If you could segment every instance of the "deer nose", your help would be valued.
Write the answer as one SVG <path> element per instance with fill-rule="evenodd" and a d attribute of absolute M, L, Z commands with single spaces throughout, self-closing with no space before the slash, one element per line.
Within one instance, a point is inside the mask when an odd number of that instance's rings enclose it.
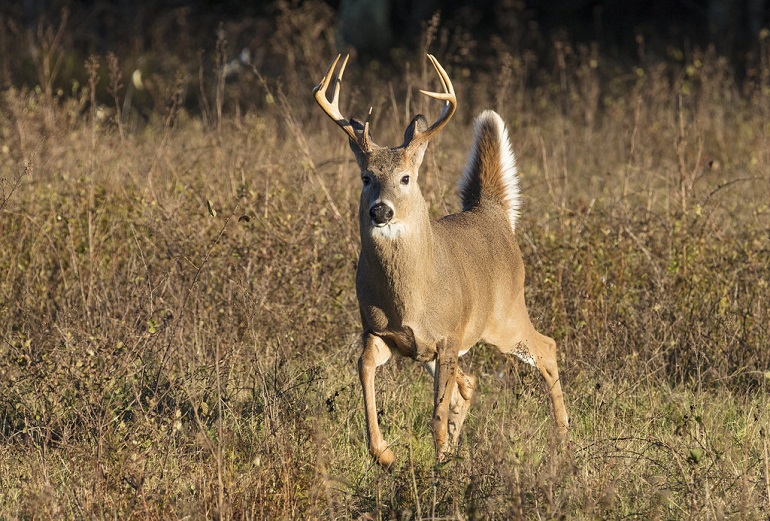
<path fill-rule="evenodd" d="M 382 203 L 378 203 L 371 207 L 369 213 L 371 218 L 376 225 L 385 225 L 393 218 L 394 212 L 392 208 L 386 204 L 381 202 Z"/>

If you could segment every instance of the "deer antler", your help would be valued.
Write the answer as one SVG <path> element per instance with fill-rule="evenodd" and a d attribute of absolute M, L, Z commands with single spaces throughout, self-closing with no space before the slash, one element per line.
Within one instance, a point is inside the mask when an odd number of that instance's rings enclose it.
<path fill-rule="evenodd" d="M 342 55 L 338 55 L 332 62 L 318 85 L 313 89 L 314 97 L 319 105 L 329 117 L 335 121 L 358 146 L 364 152 L 371 150 L 372 144 L 369 135 L 369 124 L 372 112 L 371 107 L 362 129 L 353 125 L 350 120 L 343 117 L 339 109 L 339 99 L 342 77 L 350 55 L 346 55 L 333 81 L 332 76 Z M 407 145 L 411 148 L 420 146 L 428 141 L 442 129 L 455 113 L 457 106 L 456 96 L 450 78 L 444 69 L 433 55 L 427 54 L 438 75 L 444 92 L 434 92 L 419 90 L 423 95 L 446 102 L 439 117 L 426 131 L 416 134 Z M 327 96 L 327 88 L 333 82 L 331 103 Z"/>
<path fill-rule="evenodd" d="M 454 89 L 448 74 L 433 55 L 429 54 L 427 55 L 437 72 L 444 91 L 443 93 L 420 90 L 422 94 L 435 99 L 442 100 L 445 102 L 443 110 L 437 120 L 426 130 L 416 135 L 408 145 L 410 147 L 418 146 L 428 141 L 438 133 L 447 123 L 455 113 L 457 106 L 457 101 Z"/>
<path fill-rule="evenodd" d="M 339 54 L 332 62 L 324 76 L 319 83 L 313 90 L 314 96 L 317 102 L 327 115 L 337 123 L 359 147 L 363 151 L 367 151 L 371 149 L 371 143 L 369 137 L 369 122 L 372 111 L 370 108 L 362 133 L 356 132 L 356 130 L 349 120 L 342 116 L 339 109 L 339 96 L 341 88 L 342 77 L 350 55 L 346 55 L 342 64 L 333 82 L 332 97 L 331 104 L 326 95 L 327 88 L 332 81 L 332 75 L 341 56 Z"/>

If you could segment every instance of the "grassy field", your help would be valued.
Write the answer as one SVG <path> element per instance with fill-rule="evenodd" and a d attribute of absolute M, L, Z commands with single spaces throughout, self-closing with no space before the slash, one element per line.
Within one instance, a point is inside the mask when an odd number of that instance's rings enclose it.
<path fill-rule="evenodd" d="M 665 60 L 643 56 L 633 65 L 618 64 L 595 49 L 556 42 L 553 67 L 500 50 L 482 60 L 427 45 L 447 67 L 458 93 L 459 113 L 428 149 L 420 182 L 436 218 L 459 208 L 456 184 L 470 147 L 472 117 L 485 108 L 497 109 L 508 122 L 519 163 L 524 203 L 518 237 L 528 270 L 527 299 L 537 328 L 556 339 L 572 431 L 565 447 L 554 442 L 541 378 L 528 367 L 479 345 L 460 364 L 481 379 L 456 457 L 437 467 L 429 427 L 433 384 L 423 368 L 399 358 L 378 370 L 377 386 L 382 429 L 397 455 L 392 472 L 383 471 L 368 457 L 357 369 L 359 322 L 353 282 L 358 251 L 357 204 L 360 181 L 344 135 L 315 106 L 310 93 L 334 53 L 328 42 L 285 49 L 286 69 L 264 79 L 249 71 L 228 82 L 205 66 L 186 75 L 156 71 L 146 112 L 117 115 L 125 100 L 131 69 L 97 55 L 65 94 L 46 87 L 43 62 L 39 88 L 6 88 L 0 97 L 0 518 L 224 519 L 766 519 L 770 513 L 770 313 L 770 42 L 765 34 L 758 57 L 739 82 L 723 58 L 704 50 Z M 354 58 L 348 67 L 342 110 L 361 116 L 372 103 L 377 142 L 397 143 L 409 116 L 418 109 L 435 118 L 439 105 L 419 98 L 416 88 L 436 88 L 423 52 L 415 52 L 398 68 Z"/>

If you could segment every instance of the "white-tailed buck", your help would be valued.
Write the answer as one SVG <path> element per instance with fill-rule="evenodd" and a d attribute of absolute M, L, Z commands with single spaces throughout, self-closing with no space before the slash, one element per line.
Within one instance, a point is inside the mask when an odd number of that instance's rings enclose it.
<path fill-rule="evenodd" d="M 431 424 L 438 461 L 443 460 L 448 450 L 456 445 L 476 384 L 476 378 L 458 367 L 458 359 L 480 341 L 495 345 L 502 353 L 511 354 L 536 367 L 544 378 L 549 394 L 556 426 L 561 436 L 566 433 L 568 422 L 559 378 L 555 341 L 537 332 L 530 320 L 524 298 L 524 263 L 514 235 L 520 202 L 516 165 L 505 125 L 499 115 L 492 111 L 482 112 L 475 121 L 475 139 L 460 187 L 463 211 L 432 222 L 418 183 L 418 171 L 429 140 L 445 126 L 457 108 L 455 92 L 447 73 L 433 56 L 428 55 L 438 74 L 444 92 L 420 92 L 445 103 L 441 115 L 430 127 L 422 115 L 417 115 L 406 128 L 403 145 L 392 147 L 377 146 L 371 139 L 368 116 L 364 124 L 342 116 L 339 107 L 340 88 L 347 57 L 334 77 L 340 55 L 333 61 L 313 94 L 320 107 L 345 131 L 360 168 L 362 184 L 359 212 L 361 247 L 356 284 L 363 329 L 363 351 L 357 364 L 363 391 L 369 450 L 379 463 L 389 467 L 395 458 L 378 426 L 374 381 L 376 367 L 385 363 L 394 351 L 424 363 L 434 378 L 434 412 Z M 328 85 L 333 84 L 330 102 L 327 96 Z"/>

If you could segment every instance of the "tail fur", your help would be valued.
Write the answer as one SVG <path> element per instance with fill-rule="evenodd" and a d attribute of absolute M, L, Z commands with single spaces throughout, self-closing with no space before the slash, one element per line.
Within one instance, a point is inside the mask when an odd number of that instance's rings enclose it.
<path fill-rule="evenodd" d="M 473 147 L 463 176 L 460 182 L 460 193 L 464 212 L 477 207 L 484 201 L 490 200 L 503 206 L 507 212 L 511 227 L 514 232 L 519 214 L 520 194 L 516 163 L 505 124 L 500 116 L 492 110 L 485 110 L 475 120 L 475 137 Z"/>

